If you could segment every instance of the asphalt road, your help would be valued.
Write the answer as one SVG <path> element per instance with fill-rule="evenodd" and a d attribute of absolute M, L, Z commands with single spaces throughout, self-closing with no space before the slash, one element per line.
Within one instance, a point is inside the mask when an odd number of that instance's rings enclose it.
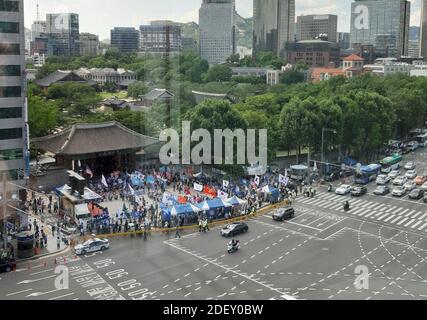
<path fill-rule="evenodd" d="M 69 289 L 55 289 L 55 265 L 52 258 L 33 262 L 30 270 L 28 264 L 19 265 L 17 272 L 0 275 L 0 299 L 39 299 L 48 300 L 97 299 L 121 299 L 220 300 L 273 299 L 277 300 L 298 299 L 400 299 L 423 300 L 427 298 L 427 206 L 421 201 L 374 196 L 370 194 L 375 186 L 371 184 L 367 195 L 360 198 L 338 196 L 321 189 L 314 199 L 300 198 L 295 203 L 296 215 L 291 221 L 274 222 L 269 214 L 248 221 L 249 233 L 236 237 L 241 243 L 241 250 L 231 256 L 225 251 L 228 240 L 219 236 L 219 229 L 214 229 L 205 234 L 193 233 L 176 240 L 173 233 L 169 236 L 154 235 L 146 242 L 139 238 L 129 238 L 111 239 L 111 248 L 104 252 L 76 258 L 71 254 L 58 260 L 69 269 Z M 422 151 L 404 157 L 416 161 L 419 171 L 426 164 L 427 154 Z M 344 212 L 342 206 L 344 199 L 350 199 L 352 210 Z M 360 272 L 367 272 L 367 277 L 361 278 Z"/>

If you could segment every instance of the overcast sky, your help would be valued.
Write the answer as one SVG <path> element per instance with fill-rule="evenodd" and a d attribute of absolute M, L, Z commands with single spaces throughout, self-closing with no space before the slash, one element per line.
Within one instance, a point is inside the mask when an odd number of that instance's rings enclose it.
<path fill-rule="evenodd" d="M 99 35 L 101 40 L 109 38 L 110 30 L 115 26 L 126 26 L 137 27 L 152 20 L 166 19 L 181 22 L 198 21 L 198 10 L 202 1 L 197 0 L 85 0 L 25 0 L 25 23 L 28 28 L 36 18 L 36 3 L 40 4 L 40 15 L 43 21 L 46 13 L 64 13 L 69 12 L 78 13 L 80 17 L 80 32 L 89 32 Z M 329 13 L 339 15 L 338 31 L 349 31 L 350 25 L 351 0 L 296 0 L 296 14 L 324 14 Z M 252 16 L 253 0 L 236 0 L 238 12 L 245 17 Z M 412 4 L 411 11 L 411 25 L 420 25 L 421 0 L 411 0 Z"/>

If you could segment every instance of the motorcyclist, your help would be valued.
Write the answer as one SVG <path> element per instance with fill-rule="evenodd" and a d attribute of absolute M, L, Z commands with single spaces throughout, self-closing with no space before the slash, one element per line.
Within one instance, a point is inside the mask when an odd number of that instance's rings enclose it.
<path fill-rule="evenodd" d="M 331 184 L 329 184 L 328 188 L 328 192 L 331 192 L 333 188 L 333 185 Z"/>
<path fill-rule="evenodd" d="M 234 238 L 231 240 L 231 244 L 233 248 L 236 248 L 238 246 L 239 242 L 240 241 L 236 240 Z"/>

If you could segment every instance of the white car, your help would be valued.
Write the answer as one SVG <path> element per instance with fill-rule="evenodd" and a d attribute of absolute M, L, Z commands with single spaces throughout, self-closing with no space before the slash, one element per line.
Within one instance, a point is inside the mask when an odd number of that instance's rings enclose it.
<path fill-rule="evenodd" d="M 427 191 L 427 182 L 426 182 L 419 188 L 425 191 Z"/>
<path fill-rule="evenodd" d="M 351 186 L 349 185 L 342 185 L 338 187 L 335 192 L 338 195 L 345 195 L 350 193 L 351 191 Z"/>
<path fill-rule="evenodd" d="M 407 191 L 405 187 L 403 186 L 399 186 L 395 188 L 394 188 L 392 192 L 392 194 L 393 196 L 402 197 L 406 194 Z"/>
<path fill-rule="evenodd" d="M 405 170 L 413 170 L 415 169 L 415 165 L 414 162 L 408 162 L 404 167 Z"/>
<path fill-rule="evenodd" d="M 407 191 L 411 191 L 416 188 L 416 183 L 413 181 L 411 180 L 407 182 L 404 185 L 404 186 Z"/>
<path fill-rule="evenodd" d="M 393 170 L 387 175 L 392 179 L 393 179 L 399 176 L 400 172 L 400 170 Z"/>
<path fill-rule="evenodd" d="M 417 171 L 413 170 L 410 170 L 406 172 L 405 176 L 409 179 L 414 179 L 417 175 Z"/>
<path fill-rule="evenodd" d="M 384 185 L 390 182 L 391 180 L 391 179 L 388 175 L 384 175 L 382 174 L 378 176 L 376 180 L 377 185 Z"/>
<path fill-rule="evenodd" d="M 396 178 L 393 181 L 393 185 L 396 185 L 401 186 L 405 184 L 408 180 L 408 178 L 404 176 L 400 176 Z"/>
<path fill-rule="evenodd" d="M 99 251 L 103 251 L 109 248 L 109 243 L 108 239 L 105 239 L 93 238 L 81 244 L 75 246 L 74 250 L 76 255 L 84 255 L 87 253 Z"/>

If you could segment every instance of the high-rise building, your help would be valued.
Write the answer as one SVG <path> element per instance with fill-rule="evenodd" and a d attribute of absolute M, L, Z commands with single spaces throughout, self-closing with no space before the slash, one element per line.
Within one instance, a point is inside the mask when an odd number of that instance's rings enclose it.
<path fill-rule="evenodd" d="M 89 33 L 81 33 L 80 36 L 80 55 L 85 56 L 94 56 L 98 55 L 100 51 L 99 36 Z"/>
<path fill-rule="evenodd" d="M 48 54 L 56 56 L 72 56 L 80 54 L 79 43 L 79 39 L 80 35 L 79 30 L 79 15 L 74 13 L 61 13 L 57 14 L 46 14 L 46 31 L 48 39 Z"/>
<path fill-rule="evenodd" d="M 409 40 L 408 45 L 408 56 L 412 58 L 419 58 L 420 56 L 420 41 L 418 40 Z"/>
<path fill-rule="evenodd" d="M 235 0 L 204 0 L 199 11 L 199 30 L 200 36 L 199 47 L 200 55 L 210 63 L 208 64 L 217 64 L 225 62 L 231 55 L 235 54 L 236 50 L 235 12 Z"/>
<path fill-rule="evenodd" d="M 31 26 L 31 41 L 33 41 L 37 38 L 44 37 L 46 34 L 46 21 L 34 21 L 32 25 Z"/>
<path fill-rule="evenodd" d="M 352 46 L 357 45 L 371 45 L 375 47 L 375 52 L 378 56 L 399 58 L 408 54 L 409 27 L 410 19 L 410 1 L 404 0 L 356 0 L 352 3 L 351 26 L 351 30 L 350 41 Z"/>
<path fill-rule="evenodd" d="M 427 60 L 427 0 L 422 0 L 422 11 L 421 16 L 420 35 L 420 56 Z"/>
<path fill-rule="evenodd" d="M 314 39 L 320 35 L 327 36 L 328 41 L 333 42 L 337 42 L 337 29 L 338 19 L 337 15 L 332 15 L 328 14 L 326 15 L 305 15 L 297 17 L 296 36 L 297 41 L 306 40 L 310 40 Z"/>
<path fill-rule="evenodd" d="M 137 52 L 139 49 L 139 31 L 134 28 L 130 27 L 116 27 L 111 30 L 111 47 L 119 49 L 122 52 Z"/>
<path fill-rule="evenodd" d="M 26 99 L 25 56 L 24 19 L 24 13 L 23 0 L 1 0 L 0 7 L 0 175 L 6 174 L 9 180 L 18 181 L 22 180 L 26 162 L 24 159 L 28 159 L 28 135 Z"/>
<path fill-rule="evenodd" d="M 253 46 L 253 52 L 255 55 L 259 52 L 266 51 L 270 51 L 275 53 L 279 56 L 285 57 L 287 55 L 284 51 L 286 43 L 295 40 L 295 0 L 254 0 L 254 23 Z"/>
<path fill-rule="evenodd" d="M 350 48 L 350 33 L 346 32 L 338 32 L 337 35 L 338 43 L 340 47 L 340 49 L 345 49 L 343 50 Z"/>
<path fill-rule="evenodd" d="M 182 51 L 181 26 L 172 22 L 166 21 L 154 21 L 149 25 L 144 25 L 140 26 L 140 52 L 147 53 L 156 53 L 160 54 L 173 53 L 177 53 Z"/>

